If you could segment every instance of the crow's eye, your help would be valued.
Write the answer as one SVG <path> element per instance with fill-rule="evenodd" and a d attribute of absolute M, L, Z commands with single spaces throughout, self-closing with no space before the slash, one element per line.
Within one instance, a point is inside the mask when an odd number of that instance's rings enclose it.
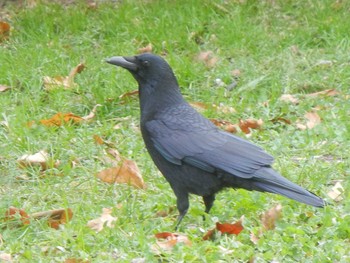
<path fill-rule="evenodd" d="M 142 65 L 146 67 L 148 67 L 150 65 L 149 61 L 145 60 L 143 62 L 142 60 Z"/>

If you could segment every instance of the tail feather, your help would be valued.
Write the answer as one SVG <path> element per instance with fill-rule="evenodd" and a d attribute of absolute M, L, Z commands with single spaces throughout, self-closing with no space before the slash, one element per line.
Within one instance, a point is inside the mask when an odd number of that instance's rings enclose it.
<path fill-rule="evenodd" d="M 325 207 L 325 201 L 321 198 L 314 194 L 306 190 L 294 183 L 293 183 L 280 175 L 275 171 L 271 168 L 260 168 L 254 175 L 253 179 L 254 189 L 260 191 L 264 191 L 272 193 L 279 194 L 297 201 L 303 203 L 317 207 Z"/>

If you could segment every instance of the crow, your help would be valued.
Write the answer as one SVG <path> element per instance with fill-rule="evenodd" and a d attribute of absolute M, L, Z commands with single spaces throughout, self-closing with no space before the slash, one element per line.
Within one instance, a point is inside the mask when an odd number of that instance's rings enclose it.
<path fill-rule="evenodd" d="M 155 164 L 169 183 L 177 199 L 177 206 L 179 213 L 175 229 L 179 226 L 189 207 L 189 194 L 194 194 L 202 197 L 205 205 L 205 212 L 209 213 L 213 205 L 216 193 L 225 188 L 241 188 L 252 191 L 268 192 L 278 194 L 315 207 L 322 207 L 326 204 L 321 198 L 286 179 L 271 167 L 274 159 L 261 148 L 246 140 L 217 128 L 214 124 L 199 113 L 183 98 L 176 78 L 170 66 L 162 57 L 148 53 L 127 57 L 117 56 L 109 58 L 105 62 L 127 69 L 138 83 L 141 115 L 140 122 L 142 136 L 147 149 Z"/>

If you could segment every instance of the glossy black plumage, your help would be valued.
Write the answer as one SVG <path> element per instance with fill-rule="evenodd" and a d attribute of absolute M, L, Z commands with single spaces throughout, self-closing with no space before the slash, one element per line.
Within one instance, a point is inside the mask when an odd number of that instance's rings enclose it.
<path fill-rule="evenodd" d="M 180 214 L 177 225 L 181 222 L 189 207 L 188 194 L 194 194 L 202 196 L 206 207 L 205 211 L 209 212 L 214 202 L 216 193 L 226 187 L 239 188 L 280 194 L 303 203 L 318 207 L 324 207 L 324 201 L 316 195 L 289 181 L 277 173 L 271 166 L 273 158 L 259 147 L 241 138 L 221 130 L 200 114 L 187 103 L 182 96 L 176 79 L 172 70 L 165 60 L 158 56 L 151 54 L 143 54 L 138 56 L 128 57 L 111 57 L 107 62 L 127 69 L 134 77 L 139 85 L 141 116 L 141 132 L 148 151 L 154 162 L 170 184 L 177 198 L 177 206 Z"/>

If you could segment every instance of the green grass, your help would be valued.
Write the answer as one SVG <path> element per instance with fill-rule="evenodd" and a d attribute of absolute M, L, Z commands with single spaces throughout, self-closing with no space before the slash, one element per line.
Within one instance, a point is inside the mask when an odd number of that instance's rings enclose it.
<path fill-rule="evenodd" d="M 0 93 L 0 218 L 9 206 L 23 208 L 29 213 L 64 207 L 72 207 L 74 219 L 59 230 L 50 229 L 44 221 L 36 221 L 25 227 L 13 228 L 9 222 L 0 222 L 0 231 L 3 241 L 0 245 L 0 253 L 10 253 L 16 262 L 62 262 L 68 258 L 86 259 L 92 262 L 128 262 L 136 258 L 144 258 L 146 262 L 246 262 L 253 257 L 258 262 L 348 262 L 350 233 L 349 218 L 349 124 L 350 107 L 349 100 L 349 56 L 350 46 L 348 17 L 350 5 L 347 1 L 195 1 L 102 1 L 96 9 L 89 9 L 84 2 L 66 5 L 42 2 L 31 9 L 8 3 L 0 13 L 12 28 L 9 40 L 0 44 L 0 84 L 11 86 L 11 90 Z M 145 149 L 138 128 L 139 112 L 138 101 L 134 99 L 125 104 L 120 104 L 119 95 L 137 88 L 136 83 L 126 71 L 106 64 L 103 59 L 115 55 L 132 55 L 151 42 L 156 54 L 165 53 L 178 78 L 184 94 L 188 100 L 227 105 L 236 108 L 237 114 L 226 114 L 209 109 L 202 114 L 210 118 L 220 118 L 236 123 L 239 119 L 254 118 L 264 120 L 264 129 L 254 133 L 249 139 L 263 147 L 276 158 L 275 167 L 286 177 L 325 198 L 336 180 L 340 180 L 345 189 L 344 201 L 332 205 L 318 210 L 276 195 L 230 190 L 220 193 L 208 219 L 202 222 L 203 205 L 199 197 L 192 197 L 190 210 L 179 230 L 192 240 L 192 247 L 178 245 L 171 253 L 155 256 L 149 247 L 155 243 L 154 233 L 172 231 L 177 214 L 176 209 L 165 217 L 157 217 L 156 212 L 175 207 L 175 198 L 168 184 L 155 167 Z M 122 155 L 137 162 L 148 186 L 147 190 L 138 190 L 126 185 L 109 185 L 101 182 L 93 175 L 106 167 L 99 159 L 105 147 L 96 145 L 92 135 L 99 135 L 115 144 Z M 27 122 L 47 119 L 57 112 L 70 112 L 83 117 L 98 103 L 102 105 L 93 121 L 77 126 L 66 125 L 58 128 L 48 128 L 39 124 L 29 128 Z M 46 92 L 42 87 L 42 76 L 65 75 L 82 60 L 88 68 L 76 77 L 77 89 Z M 61 160 L 61 165 L 42 174 L 37 168 L 19 169 L 16 159 L 25 154 L 32 154 L 46 148 L 54 160 Z M 203 234 L 200 229 L 212 229 L 217 219 L 221 222 L 234 221 L 245 215 L 245 230 L 238 236 L 223 236 L 214 241 L 201 241 Z M 277 203 L 283 204 L 283 218 L 278 221 L 276 229 L 265 233 L 256 246 L 250 240 L 249 233 L 260 228 L 260 215 Z M 322 106 L 319 114 L 323 122 L 312 130 L 300 131 L 294 126 L 268 121 L 281 115 L 294 123 L 315 106 Z M 120 209 L 114 208 L 113 213 L 118 219 L 115 227 L 96 234 L 86 226 L 88 221 L 99 216 L 103 207 L 115 207 L 119 204 L 123 205 Z M 223 87 L 216 87 L 214 80 L 219 77 L 228 85 L 234 80 L 230 72 L 235 69 L 242 71 L 237 87 L 228 94 Z M 212 50 L 220 61 L 210 69 L 196 59 L 197 53 Z M 304 98 L 304 94 L 331 88 L 337 89 L 341 94 L 335 97 Z M 298 105 L 287 104 L 277 99 L 284 93 L 295 94 L 301 100 Z M 119 117 L 129 117 L 117 131 L 113 129 Z M 71 160 L 79 160 L 78 166 L 72 169 Z M 332 61 L 331 65 L 318 65 L 323 60 Z M 227 255 L 222 252 L 221 247 L 233 251 Z M 292 46 L 296 46 L 299 52 L 293 52 Z"/>

